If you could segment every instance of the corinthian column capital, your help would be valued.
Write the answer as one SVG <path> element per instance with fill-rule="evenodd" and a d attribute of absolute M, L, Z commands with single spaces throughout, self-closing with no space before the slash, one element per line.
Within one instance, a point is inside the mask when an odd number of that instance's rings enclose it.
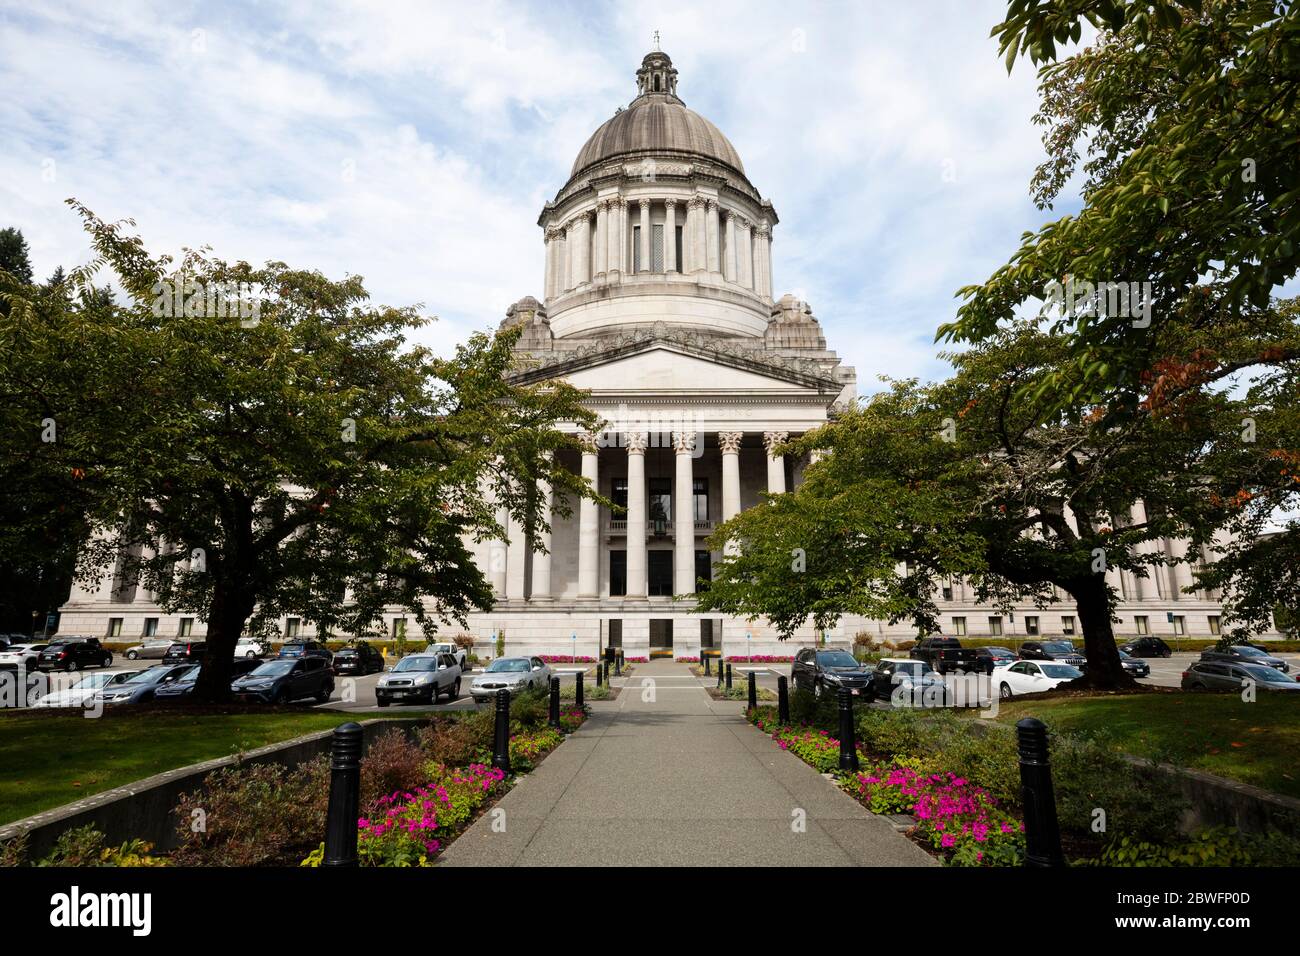
<path fill-rule="evenodd" d="M 733 432 L 720 432 L 718 435 L 719 445 L 723 454 L 738 454 L 745 433 L 738 431 Z"/>
<path fill-rule="evenodd" d="M 646 432 L 626 432 L 623 436 L 623 440 L 628 454 L 644 454 L 647 446 L 648 437 Z"/>
<path fill-rule="evenodd" d="M 769 431 L 764 433 L 763 440 L 765 448 L 769 457 L 774 457 L 774 449 L 788 439 L 789 433 L 785 431 Z"/>
<path fill-rule="evenodd" d="M 673 431 L 672 436 L 673 446 L 676 454 L 689 454 L 694 453 L 697 435 L 695 431 Z"/>

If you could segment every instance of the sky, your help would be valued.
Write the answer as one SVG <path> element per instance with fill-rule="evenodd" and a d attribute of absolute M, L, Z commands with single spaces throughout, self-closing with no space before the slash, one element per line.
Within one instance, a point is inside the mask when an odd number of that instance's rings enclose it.
<path fill-rule="evenodd" d="M 37 7 L 0 0 L 0 224 L 24 231 L 38 278 L 89 259 L 87 238 L 63 200 L 74 196 L 106 220 L 130 218 L 154 254 L 207 245 L 227 260 L 280 260 L 336 278 L 359 273 L 377 303 L 421 306 L 439 319 L 419 336 L 444 353 L 474 330 L 496 328 L 509 304 L 528 294 L 542 299 L 544 249 L 537 215 L 568 178 L 572 162 L 590 133 L 635 95 L 635 72 L 656 31 L 679 72 L 678 92 L 688 106 L 714 122 L 737 147 L 750 179 L 781 216 L 772 241 L 774 296 L 790 291 L 810 303 L 833 349 L 858 370 L 859 393 L 873 392 L 878 376 L 935 378 L 944 374 L 934 329 L 955 315 L 957 288 L 984 280 L 1016 250 L 1021 234 L 1078 206 L 1040 212 L 1029 200 L 1028 184 L 1042 151 L 1034 72 L 1022 62 L 1009 77 L 990 32 L 1005 10 L 1005 0 L 792 3 L 375 2 L 189 3 L 183 1 L 49 2 Z"/>

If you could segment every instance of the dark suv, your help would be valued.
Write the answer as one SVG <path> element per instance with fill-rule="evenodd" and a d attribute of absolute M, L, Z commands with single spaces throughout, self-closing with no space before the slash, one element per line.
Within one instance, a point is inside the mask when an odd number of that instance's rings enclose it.
<path fill-rule="evenodd" d="M 1086 657 L 1078 651 L 1072 642 L 1066 640 L 1042 641 L 1026 641 L 1021 645 L 1019 655 L 1022 660 L 1050 660 L 1068 664 L 1081 669 L 1086 663 Z"/>
<path fill-rule="evenodd" d="M 173 643 L 162 658 L 162 663 L 200 663 L 206 650 L 206 642 L 179 641 Z"/>
<path fill-rule="evenodd" d="M 363 641 L 340 648 L 333 656 L 333 670 L 336 675 L 348 674 L 363 675 L 382 671 L 384 667 L 384 657 L 367 642 Z"/>
<path fill-rule="evenodd" d="M 799 651 L 791 665 L 791 684 L 793 689 L 810 691 L 819 697 L 824 694 L 834 694 L 839 688 L 848 688 L 856 694 L 862 694 L 871 680 L 872 672 L 870 667 L 859 662 L 845 650 L 804 649 Z"/>
<path fill-rule="evenodd" d="M 332 659 L 332 654 L 324 643 L 314 640 L 300 640 L 296 639 L 282 645 L 277 656 L 282 659 L 292 659 L 310 657 L 324 658 L 327 662 Z"/>
<path fill-rule="evenodd" d="M 69 638 L 55 641 L 42 651 L 37 661 L 37 669 L 43 671 L 62 670 L 72 672 L 84 667 L 109 667 L 113 661 L 113 655 L 101 646 L 100 641 L 96 638 L 75 639 Z"/>
<path fill-rule="evenodd" d="M 231 686 L 232 694 L 240 701 L 283 704 L 310 696 L 320 703 L 328 701 L 334 689 L 334 677 L 327 659 L 317 656 L 305 656 L 297 659 L 281 658 L 263 662 L 253 671 L 235 680 Z"/>
<path fill-rule="evenodd" d="M 1181 685 L 1184 690 L 1216 690 L 1239 691 L 1250 681 L 1258 688 L 1269 691 L 1300 692 L 1300 683 L 1273 668 L 1262 665 L 1239 663 L 1225 660 L 1219 661 L 1200 660 L 1191 664 L 1182 674 Z"/>
<path fill-rule="evenodd" d="M 1260 665 L 1273 668 L 1285 673 L 1289 672 L 1289 666 L 1285 660 L 1275 657 L 1252 645 L 1238 644 L 1219 648 L 1207 649 L 1201 653 L 1201 661 L 1227 661 L 1236 663 Z"/>
<path fill-rule="evenodd" d="M 1140 658 L 1168 658 L 1172 656 L 1172 651 L 1168 644 L 1160 638 L 1152 636 L 1144 636 L 1120 645 L 1120 649 L 1133 657 Z"/>

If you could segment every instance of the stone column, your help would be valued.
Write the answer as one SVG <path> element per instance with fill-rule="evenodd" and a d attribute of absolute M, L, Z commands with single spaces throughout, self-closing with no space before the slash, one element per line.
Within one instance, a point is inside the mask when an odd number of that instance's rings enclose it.
<path fill-rule="evenodd" d="M 508 549 L 507 540 L 498 538 L 490 541 L 488 549 L 489 569 L 490 578 L 495 596 L 499 598 L 505 598 L 507 590 Z M 496 513 L 498 525 L 505 529 L 504 533 L 508 534 L 509 520 L 508 510 L 504 507 L 499 507 Z"/>
<path fill-rule="evenodd" d="M 640 265 L 639 272 L 649 272 L 652 268 L 650 253 L 651 244 L 650 239 L 650 210 L 651 202 L 647 199 L 640 199 L 639 203 L 640 211 L 640 241 L 639 245 Z"/>
<path fill-rule="evenodd" d="M 738 514 L 741 509 L 739 450 L 744 436 L 743 432 L 720 432 L 718 436 L 722 459 L 722 519 L 726 521 Z M 736 542 L 728 540 L 725 547 L 725 553 L 730 555 L 736 553 L 738 549 Z"/>
<path fill-rule="evenodd" d="M 589 278 L 590 246 L 588 238 L 588 221 L 585 214 L 576 219 L 572 224 L 572 235 L 576 244 L 573 257 L 574 266 L 573 285 L 576 288 L 586 283 Z"/>
<path fill-rule="evenodd" d="M 605 275 L 608 270 L 608 205 L 607 201 L 600 201 L 597 206 L 595 244 L 595 262 L 594 266 L 596 275 Z"/>
<path fill-rule="evenodd" d="M 643 432 L 629 432 L 624 435 L 627 456 L 626 596 L 630 598 L 645 598 L 647 594 L 648 572 L 647 543 L 647 499 L 645 475 L 645 451 L 647 444 L 647 435 Z"/>
<path fill-rule="evenodd" d="M 695 589 L 693 487 L 692 457 L 697 437 L 694 431 L 673 431 L 673 443 L 675 456 L 675 481 L 673 499 L 674 547 L 674 594 L 693 594 Z"/>
<path fill-rule="evenodd" d="M 611 207 L 611 212 L 616 216 L 617 226 L 615 238 L 616 246 L 616 260 L 621 275 L 626 275 L 630 271 L 628 259 L 629 254 L 628 233 L 628 204 L 625 198 L 620 196 L 614 201 L 615 205 Z"/>
<path fill-rule="evenodd" d="M 784 460 L 782 455 L 774 454 L 774 448 L 788 439 L 788 432 L 780 431 L 769 431 L 764 433 L 763 440 L 767 454 L 768 492 L 775 494 L 786 492 Z"/>
<path fill-rule="evenodd" d="M 732 210 L 726 210 L 723 214 L 725 218 L 725 249 L 723 259 L 723 272 L 725 280 L 733 283 L 737 281 L 736 217 Z"/>
<path fill-rule="evenodd" d="M 526 595 L 526 577 L 525 572 L 528 549 L 528 543 L 525 538 L 524 529 L 515 516 L 510 515 L 508 519 L 508 549 L 506 575 L 506 598 L 511 601 L 523 601 Z"/>
<path fill-rule="evenodd" d="M 706 201 L 702 197 L 696 196 L 687 201 L 687 222 L 685 234 L 686 258 L 685 269 L 687 273 L 699 273 L 707 267 L 704 253 L 705 245 L 703 238 Z"/>
<path fill-rule="evenodd" d="M 547 227 L 544 233 L 545 258 L 544 281 L 544 299 L 548 300 L 554 296 L 554 273 L 555 245 L 551 229 Z"/>
<path fill-rule="evenodd" d="M 579 537 L 578 598 L 594 599 L 598 597 L 599 583 L 599 532 L 598 523 L 599 515 L 596 503 L 584 497 L 579 504 Z M 593 434 L 582 432 L 581 475 L 594 490 L 598 490 L 598 448 Z"/>
<path fill-rule="evenodd" d="M 772 299 L 772 283 L 770 251 L 771 247 L 771 226 L 765 219 L 758 226 L 756 230 L 757 245 L 756 247 L 755 262 L 758 273 L 756 278 L 755 289 L 766 299 Z"/>
<path fill-rule="evenodd" d="M 546 480 L 538 480 L 538 491 L 540 520 L 546 526 L 537 528 L 537 538 L 545 551 L 535 551 L 532 556 L 532 569 L 530 602 L 548 602 L 552 600 L 551 550 L 552 534 L 550 529 L 552 498 L 552 488 Z"/>
<path fill-rule="evenodd" d="M 556 276 L 554 284 L 557 296 L 568 290 L 569 286 L 568 282 L 569 276 L 568 251 L 567 234 L 564 226 L 557 226 L 556 231 L 556 258 L 555 262 Z"/>
<path fill-rule="evenodd" d="M 719 243 L 719 210 L 717 200 L 708 199 L 705 220 L 705 258 L 707 271 L 711 274 L 718 274 L 721 268 L 719 258 L 720 254 Z"/>
<path fill-rule="evenodd" d="M 753 262 L 752 222 L 741 216 L 739 220 L 737 257 L 738 261 L 737 280 L 739 284 L 751 289 L 755 288 Z"/>
<path fill-rule="evenodd" d="M 676 228 L 675 211 L 676 201 L 672 199 L 665 200 L 664 253 L 665 272 L 672 273 L 677 271 L 675 232 Z"/>

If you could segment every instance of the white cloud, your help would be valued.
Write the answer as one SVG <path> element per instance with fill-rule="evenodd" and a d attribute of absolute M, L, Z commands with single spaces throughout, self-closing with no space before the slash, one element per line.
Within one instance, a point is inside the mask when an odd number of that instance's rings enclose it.
<path fill-rule="evenodd" d="M 1004 9 L 1000 2 L 947 2 L 920 12 L 852 5 L 658 3 L 595 7 L 492 2 L 472 4 L 400 2 L 214 6 L 143 1 L 111 6 L 85 1 L 32 11 L 8 8 L 0 41 L 0 80 L 11 94 L 1 104 L 0 225 L 19 225 L 31 244 L 38 275 L 84 260 L 86 241 L 62 200 L 74 195 L 106 218 L 135 217 L 150 248 L 162 252 L 207 243 L 225 258 L 280 259 L 336 276 L 359 272 L 378 301 L 423 304 L 443 319 L 424 338 L 444 349 L 470 329 L 494 325 L 518 296 L 541 293 L 543 250 L 536 214 L 562 184 L 586 136 L 634 94 L 634 74 L 656 28 L 680 72 L 682 98 L 726 132 L 740 151 L 751 179 L 782 215 L 773 249 L 777 292 L 797 290 L 811 301 L 830 341 L 869 387 L 881 370 L 898 376 L 938 374 L 933 328 L 952 317 L 956 287 L 983 279 L 1013 252 L 1021 232 L 1047 218 L 1029 205 L 1026 186 L 1041 149 L 1033 126 L 1033 76 L 1022 65 L 1009 80 L 988 32 Z"/>

